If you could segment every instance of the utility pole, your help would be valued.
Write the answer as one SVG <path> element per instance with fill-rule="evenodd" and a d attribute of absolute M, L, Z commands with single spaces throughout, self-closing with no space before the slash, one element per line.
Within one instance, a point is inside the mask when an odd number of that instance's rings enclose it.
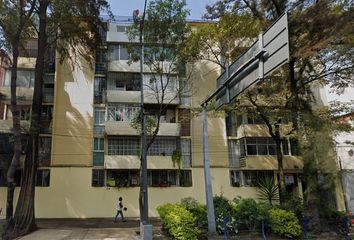
<path fill-rule="evenodd" d="M 147 0 L 145 0 L 144 5 L 144 9 L 143 14 L 141 19 L 138 18 L 139 12 L 138 10 L 133 12 L 133 16 L 134 20 L 139 19 L 140 29 L 140 34 L 139 38 L 140 48 L 140 94 L 141 100 L 140 98 L 141 130 L 141 179 L 141 183 L 140 194 L 139 201 L 141 201 L 142 206 L 142 210 L 140 218 L 140 235 L 142 240 L 152 240 L 152 226 L 149 221 L 148 210 L 148 195 L 147 172 L 147 152 L 146 121 L 145 111 L 144 104 L 144 63 L 144 40 L 143 42 L 144 26 L 145 16 L 146 12 Z"/>
<path fill-rule="evenodd" d="M 209 235 L 216 235 L 216 230 L 215 215 L 213 199 L 212 187 L 210 170 L 209 157 L 208 152 L 209 154 L 208 140 L 208 136 L 207 115 L 207 102 L 206 102 L 202 105 L 203 111 L 203 145 L 204 167 L 205 187 L 206 199 L 207 207 L 208 229 Z"/>

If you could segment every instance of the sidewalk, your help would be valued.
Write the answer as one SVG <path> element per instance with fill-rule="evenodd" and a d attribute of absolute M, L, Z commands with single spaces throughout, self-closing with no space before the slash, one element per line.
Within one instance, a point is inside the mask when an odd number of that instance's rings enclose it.
<path fill-rule="evenodd" d="M 37 222 L 38 230 L 19 239 L 24 240 L 81 240 L 86 239 L 123 240 L 129 240 L 140 239 L 138 234 L 139 230 L 139 220 L 133 219 L 129 219 L 125 222 L 118 221 L 115 224 L 111 218 L 100 218 L 98 219 L 38 219 Z M 158 240 L 169 239 L 163 236 L 161 230 L 161 224 L 158 220 L 154 219 L 150 221 L 153 225 L 154 239 Z"/>

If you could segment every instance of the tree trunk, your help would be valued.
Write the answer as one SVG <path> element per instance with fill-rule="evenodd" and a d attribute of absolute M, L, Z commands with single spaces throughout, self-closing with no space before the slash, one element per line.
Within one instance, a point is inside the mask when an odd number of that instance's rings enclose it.
<path fill-rule="evenodd" d="M 20 113 L 17 105 L 16 96 L 16 92 L 17 72 L 18 56 L 19 36 L 16 40 L 11 43 L 13 50 L 13 56 L 11 74 L 11 107 L 13 128 L 14 144 L 14 154 L 9 168 L 7 174 L 7 187 L 8 185 L 7 194 L 6 219 L 9 221 L 12 221 L 13 215 L 13 208 L 14 192 L 16 184 L 15 179 L 15 175 L 16 171 L 20 164 L 21 150 L 21 134 L 20 117 Z"/>
<path fill-rule="evenodd" d="M 42 99 L 43 91 L 43 79 L 45 71 L 45 58 L 47 51 L 47 34 L 46 36 L 47 12 L 48 0 L 41 0 L 39 3 L 39 23 L 38 46 L 38 53 L 36 61 L 35 76 L 34 93 L 32 105 L 32 111 L 30 127 L 30 134 L 28 142 L 28 147 L 26 153 L 26 159 L 24 167 L 23 178 L 14 220 L 15 223 L 13 232 L 18 237 L 27 234 L 35 229 L 36 226 L 35 221 L 35 206 L 34 202 L 35 198 L 35 187 L 36 173 L 38 161 L 39 136 Z"/>
<path fill-rule="evenodd" d="M 8 239 L 12 239 L 12 230 L 14 225 L 13 216 L 13 212 L 14 192 L 16 184 L 15 179 L 15 174 L 17 169 L 20 165 L 20 160 L 22 148 L 21 139 L 20 113 L 17 104 L 17 98 L 16 94 L 17 86 L 17 70 L 18 62 L 20 34 L 21 30 L 19 30 L 17 35 L 16 35 L 11 43 L 13 51 L 12 67 L 11 72 L 11 109 L 13 121 L 13 125 L 14 149 L 14 154 L 10 165 L 7 174 L 7 194 L 6 217 L 7 221 L 5 227 L 2 237 L 4 240 Z"/>
<path fill-rule="evenodd" d="M 283 156 L 281 148 L 281 142 L 280 138 L 275 141 L 276 143 L 277 161 L 278 165 L 279 181 L 279 189 L 280 193 L 279 194 L 279 198 L 280 204 L 282 204 L 284 203 L 285 193 L 286 195 L 285 181 L 283 165 Z"/>

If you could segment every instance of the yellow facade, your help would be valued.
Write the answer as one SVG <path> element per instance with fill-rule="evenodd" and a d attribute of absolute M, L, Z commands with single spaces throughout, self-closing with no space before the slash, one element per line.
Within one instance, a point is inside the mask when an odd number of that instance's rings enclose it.
<path fill-rule="evenodd" d="M 94 77 L 92 68 L 88 62 L 81 57 L 78 64 L 66 59 L 61 65 L 57 60 L 56 69 L 55 94 L 53 122 L 52 152 L 51 165 L 54 166 L 91 166 L 92 152 L 92 146 L 93 110 L 93 79 Z"/>
<path fill-rule="evenodd" d="M 51 127 L 52 132 L 46 135 L 52 138 L 51 146 L 50 165 L 41 169 L 50 169 L 50 183 L 48 187 L 36 187 L 36 218 L 80 218 L 111 217 L 115 215 L 118 198 L 123 197 L 124 203 L 127 208 L 126 217 L 139 217 L 138 199 L 139 187 L 110 187 L 104 186 L 92 187 L 93 170 L 104 170 L 106 174 L 110 170 L 137 170 L 140 165 L 139 157 L 135 155 L 116 155 L 108 154 L 109 147 L 107 141 L 111 137 L 118 137 L 125 138 L 134 136 L 138 139 L 138 132 L 131 127 L 129 123 L 121 121 L 108 121 L 107 112 L 104 133 L 94 134 L 95 108 L 106 108 L 109 103 L 113 105 L 139 103 L 139 91 L 106 90 L 107 103 L 94 103 L 95 77 L 103 77 L 95 73 L 95 69 L 85 59 L 81 58 L 76 60 L 77 65 L 67 59 L 62 62 L 56 61 L 53 122 Z M 169 137 L 174 137 L 191 140 L 191 166 L 181 169 L 192 171 L 192 186 L 149 187 L 149 212 L 151 217 L 157 216 L 156 208 L 161 204 L 178 202 L 184 197 L 192 197 L 205 204 L 203 159 L 202 122 L 200 104 L 216 87 L 216 80 L 220 73 L 220 68 L 209 62 L 201 61 L 190 68 L 191 74 L 191 98 L 192 118 L 190 122 L 190 136 L 181 136 L 181 124 L 177 122 L 163 122 L 158 136 Z M 257 198 L 257 188 L 244 185 L 237 187 L 232 187 L 230 179 L 230 171 L 251 170 L 277 170 L 277 164 L 274 156 L 258 156 L 245 158 L 247 166 L 241 167 L 230 167 L 228 140 L 232 139 L 226 132 L 226 124 L 224 115 L 211 113 L 208 118 L 209 138 L 209 154 L 214 195 L 221 195 L 229 199 L 240 196 L 246 198 Z M 173 166 L 171 156 L 148 156 L 148 170 L 177 170 L 177 166 Z M 137 64 L 128 65 L 126 61 L 116 61 L 107 62 L 107 70 L 113 72 L 136 73 L 139 69 Z M 104 165 L 95 167 L 93 161 L 94 144 L 94 138 L 104 138 Z M 284 158 L 284 166 L 287 172 L 299 173 L 303 166 L 301 158 L 290 156 Z M 268 137 L 263 126 L 258 126 L 258 130 L 243 125 L 239 136 Z M 6 199 L 6 187 L 0 187 L 0 208 L 5 209 Z M 33 59 L 20 60 L 24 66 L 33 67 Z M 170 103 L 174 108 L 178 120 L 178 100 Z M 295 191 L 302 195 L 302 187 L 300 181 Z M 4 217 L 4 211 L 1 212 L 0 218 Z M 147 102 L 152 105 L 156 103 L 152 101 Z M 19 189 L 15 191 L 17 197 Z"/>

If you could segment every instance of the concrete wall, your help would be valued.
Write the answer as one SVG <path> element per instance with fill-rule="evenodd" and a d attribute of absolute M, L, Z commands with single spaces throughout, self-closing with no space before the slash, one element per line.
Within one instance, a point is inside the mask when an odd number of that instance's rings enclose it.
<path fill-rule="evenodd" d="M 104 217 L 114 217 L 119 196 L 123 197 L 124 204 L 128 209 L 125 216 L 132 217 L 139 217 L 138 199 L 139 187 L 129 188 L 121 188 L 91 187 L 91 168 L 79 167 L 52 167 L 51 172 L 50 187 L 36 187 L 36 217 L 41 218 L 81 218 Z M 157 216 L 156 207 L 162 204 L 179 202 L 183 197 L 192 197 L 205 204 L 203 173 L 203 168 L 193 168 L 193 187 L 168 187 L 164 188 L 154 187 L 149 188 L 149 212 L 150 216 Z M 249 187 L 231 187 L 230 185 L 228 169 L 222 168 L 212 168 L 213 191 L 214 195 L 218 195 L 222 194 L 230 200 L 237 196 L 250 197 L 257 198 L 255 188 Z M 0 208 L 5 209 L 6 191 L 6 187 L 0 187 Z M 16 190 L 16 199 L 18 194 L 18 187 Z M 4 218 L 4 211 L 0 218 Z"/>
<path fill-rule="evenodd" d="M 53 125 L 52 152 L 52 160 L 51 164 L 54 166 L 92 166 L 93 112 L 93 81 L 94 77 L 92 67 L 82 57 L 78 57 L 77 61 L 74 63 L 67 59 L 61 64 L 57 62 L 56 67 L 54 104 Z"/>

